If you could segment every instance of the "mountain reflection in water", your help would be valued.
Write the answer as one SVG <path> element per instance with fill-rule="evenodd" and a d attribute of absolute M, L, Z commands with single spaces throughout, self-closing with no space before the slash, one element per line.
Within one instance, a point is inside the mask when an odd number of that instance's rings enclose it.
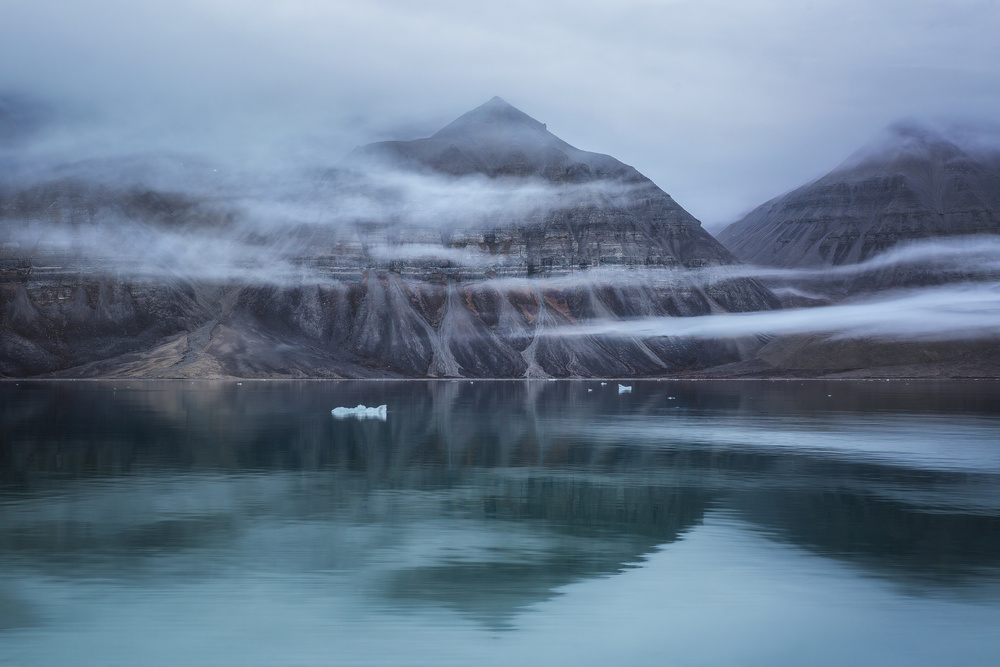
<path fill-rule="evenodd" d="M 619 394 L 614 382 L 458 381 L 223 382 L 25 382 L 0 384 L 3 441 L 0 451 L 0 640 L 34 628 L 58 633 L 56 582 L 97 582 L 137 590 L 209 585 L 236 572 L 256 579 L 305 578 L 336 596 L 347 589 L 375 610 L 415 615 L 426 609 L 449 609 L 493 632 L 516 629 L 518 618 L 574 585 L 638 568 L 655 553 L 668 552 L 712 516 L 735 522 L 767 541 L 813 554 L 894 584 L 905 595 L 998 603 L 1000 566 L 1000 382 L 633 382 L 632 394 Z M 387 422 L 331 419 L 331 407 L 388 404 Z"/>

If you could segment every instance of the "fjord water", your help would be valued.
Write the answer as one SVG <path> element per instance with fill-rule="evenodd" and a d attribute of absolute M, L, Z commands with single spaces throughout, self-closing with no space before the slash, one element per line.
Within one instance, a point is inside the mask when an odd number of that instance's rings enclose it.
<path fill-rule="evenodd" d="M 0 384 L 0 663 L 100 665 L 560 664 L 697 665 L 995 665 L 1000 660 L 1000 382 L 709 381 L 631 381 L 632 393 L 619 393 L 614 381 L 460 381 L 218 382 L 9 382 Z M 334 420 L 332 407 L 387 404 L 387 420 Z"/>

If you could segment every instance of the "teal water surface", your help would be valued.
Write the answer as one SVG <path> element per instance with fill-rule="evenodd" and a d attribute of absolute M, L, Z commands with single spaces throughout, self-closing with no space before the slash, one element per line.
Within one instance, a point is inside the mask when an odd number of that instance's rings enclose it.
<path fill-rule="evenodd" d="M 631 381 L 632 392 L 620 393 L 615 381 L 443 381 L 0 382 L 0 663 L 20 665 L 511 665 L 999 665 L 1000 655 L 1000 382 Z M 333 419 L 332 407 L 387 404 L 387 420 Z"/>

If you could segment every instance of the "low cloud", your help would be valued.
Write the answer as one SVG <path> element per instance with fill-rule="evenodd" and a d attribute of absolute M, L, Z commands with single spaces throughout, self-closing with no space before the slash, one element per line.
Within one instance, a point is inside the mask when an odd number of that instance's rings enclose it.
<path fill-rule="evenodd" d="M 730 277 L 754 277 L 766 280 L 795 282 L 849 278 L 896 268 L 909 267 L 920 268 L 929 272 L 961 273 L 967 275 L 993 275 L 1000 271 L 1000 236 L 984 234 L 955 237 L 933 238 L 901 243 L 862 262 L 835 266 L 811 268 L 788 268 L 746 265 L 707 268 L 703 272 L 703 281 L 723 276 Z"/>
<path fill-rule="evenodd" d="M 444 263 L 453 267 L 504 266 L 507 256 L 482 251 L 475 243 L 476 234 L 514 226 L 540 223 L 553 212 L 593 204 L 612 209 L 630 206 L 652 186 L 609 181 L 559 184 L 536 178 L 489 178 L 477 175 L 457 177 L 382 167 L 317 169 L 278 165 L 262 171 L 255 166 L 232 170 L 182 155 L 155 155 L 123 160 L 87 160 L 54 168 L 22 171 L 15 185 L 24 192 L 35 186 L 41 193 L 37 210 L 27 209 L 3 220 L 0 237 L 5 257 L 54 264 L 70 259 L 77 265 L 139 279 L 173 276 L 192 280 L 273 282 L 330 281 L 330 276 L 311 266 L 319 262 L 359 269 L 395 260 Z M 23 196 L 9 189 L 12 200 Z"/>
<path fill-rule="evenodd" d="M 567 327 L 549 331 L 547 335 L 560 336 L 598 335 L 632 337 L 677 337 L 703 339 L 725 339 L 759 335 L 832 334 L 844 338 L 886 338 L 898 340 L 948 340 L 996 337 L 1000 331 L 1000 283 L 965 284 L 898 292 L 863 301 L 812 308 L 674 318 L 667 317 L 612 321 L 593 321 L 581 326 Z"/>

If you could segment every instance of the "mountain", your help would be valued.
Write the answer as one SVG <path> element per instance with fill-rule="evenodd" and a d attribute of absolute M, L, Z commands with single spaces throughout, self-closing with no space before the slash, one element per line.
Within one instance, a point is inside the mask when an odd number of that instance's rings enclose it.
<path fill-rule="evenodd" d="M 795 268 L 838 267 L 863 262 L 902 244 L 935 239 L 1000 233 L 1000 177 L 996 151 L 969 152 L 934 130 L 912 124 L 896 124 L 822 178 L 768 201 L 722 231 L 717 238 L 744 262 L 756 265 Z M 849 292 L 869 288 L 895 287 L 938 281 L 936 277 L 912 267 L 905 272 L 874 272 L 847 288 Z"/>
<path fill-rule="evenodd" d="M 893 125 L 827 175 L 761 205 L 719 234 L 718 239 L 746 264 L 777 268 L 763 281 L 780 296 L 785 307 L 806 307 L 867 299 L 880 292 L 948 284 L 1000 280 L 997 259 L 1000 222 L 1000 154 L 990 142 L 964 141 L 961 132 L 944 133 L 909 123 Z M 1000 346 L 997 338 L 966 339 L 956 330 L 956 340 L 894 340 L 883 337 L 847 338 L 822 334 L 777 336 L 755 352 L 753 356 L 715 373 L 759 375 L 854 377 L 994 377 L 1000 374 Z"/>
<path fill-rule="evenodd" d="M 492 177 L 512 176 L 517 177 L 541 176 L 547 180 L 566 182 L 584 182 L 609 178 L 643 182 L 643 177 L 634 169 L 609 156 L 579 150 L 549 132 L 546 125 L 537 121 L 498 97 L 494 98 L 463 115 L 430 137 L 411 141 L 388 141 L 371 144 L 355 150 L 348 158 L 349 162 L 363 160 L 380 160 L 415 169 L 427 169 L 456 176 L 482 174 Z"/>
<path fill-rule="evenodd" d="M 295 179 L 215 185 L 215 169 L 179 165 L 177 179 L 136 179 L 146 169 L 130 163 L 121 179 L 112 167 L 55 174 L 35 184 L 0 189 L 5 238 L 0 263 L 0 374 L 9 376 L 222 377 L 533 377 L 665 375 L 735 361 L 760 344 L 756 341 L 703 342 L 677 339 L 646 340 L 563 335 L 562 331 L 594 318 L 694 315 L 775 308 L 779 301 L 758 280 L 736 276 L 738 261 L 663 191 L 634 169 L 608 156 L 577 150 L 501 99 L 495 98 L 425 139 L 365 145 L 304 186 Z"/>
<path fill-rule="evenodd" d="M 345 167 L 365 171 L 400 170 L 460 181 L 481 176 L 514 192 L 531 184 L 548 186 L 538 194 L 553 201 L 521 214 L 498 210 L 490 215 L 465 215 L 459 232 L 478 232 L 473 242 L 487 244 L 491 253 L 502 247 L 505 260 L 524 258 L 519 266 L 525 276 L 560 274 L 598 266 L 653 266 L 668 267 L 736 264 L 736 260 L 686 211 L 661 189 L 633 168 L 609 156 L 579 150 L 550 133 L 545 126 L 497 97 L 469 112 L 426 139 L 374 143 L 357 149 L 345 160 Z M 755 309 L 767 304 L 749 301 L 738 309 Z"/>

